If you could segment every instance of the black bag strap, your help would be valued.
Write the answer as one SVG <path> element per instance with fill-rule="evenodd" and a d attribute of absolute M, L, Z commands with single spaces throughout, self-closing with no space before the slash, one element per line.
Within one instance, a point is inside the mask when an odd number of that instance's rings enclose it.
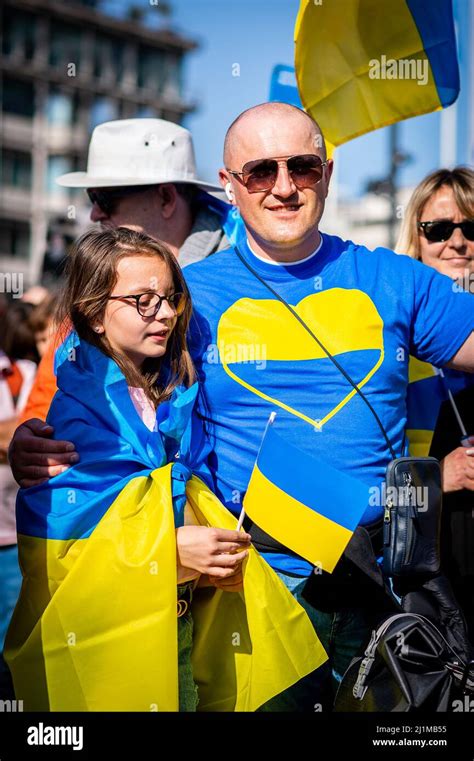
<path fill-rule="evenodd" d="M 306 323 L 289 303 L 263 278 L 255 270 L 246 260 L 240 251 L 237 244 L 234 244 L 234 248 L 239 258 L 246 268 L 286 307 L 324 352 L 333 363 L 338 370 L 360 396 L 368 407 L 375 419 L 380 429 L 390 452 L 392 459 L 396 459 L 396 455 L 386 431 L 377 413 L 365 395 L 347 372 L 333 355 L 329 351 Z M 402 444 L 402 454 L 403 454 L 405 443 L 405 434 Z"/>

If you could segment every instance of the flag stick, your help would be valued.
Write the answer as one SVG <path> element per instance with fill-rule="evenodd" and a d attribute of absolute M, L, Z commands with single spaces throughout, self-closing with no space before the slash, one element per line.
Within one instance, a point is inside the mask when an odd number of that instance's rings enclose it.
<path fill-rule="evenodd" d="M 268 429 L 270 425 L 272 425 L 276 417 L 276 411 L 273 411 L 269 416 L 261 441 L 257 455 L 256 460 L 257 461 Z M 241 531 L 245 515 L 245 510 L 243 506 L 239 518 L 237 527 L 237 531 Z"/>
<path fill-rule="evenodd" d="M 460 429 L 463 436 L 463 439 L 467 437 L 467 431 L 465 427 L 452 393 L 448 386 L 445 376 L 441 368 L 437 368 L 438 372 L 442 379 L 450 401 L 453 410 Z"/>

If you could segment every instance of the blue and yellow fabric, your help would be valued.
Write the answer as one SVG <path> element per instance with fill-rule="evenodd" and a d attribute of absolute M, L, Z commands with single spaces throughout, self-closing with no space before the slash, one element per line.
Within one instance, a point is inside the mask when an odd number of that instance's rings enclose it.
<path fill-rule="evenodd" d="M 455 102 L 459 92 L 459 75 L 451 0 L 344 0 L 342 13 L 341 2 L 301 0 L 295 27 L 295 66 L 301 100 L 306 111 L 318 121 L 326 138 L 336 146 L 362 134 L 414 116 L 441 109 Z"/>
<path fill-rule="evenodd" d="M 221 223 L 227 239 L 231 245 L 238 243 L 246 234 L 242 218 L 237 207 L 229 203 L 223 201 L 206 193 L 206 204 L 209 209 L 217 213 L 221 219 Z"/>
<path fill-rule="evenodd" d="M 58 370 L 58 390 L 47 418 L 55 427 L 56 437 L 73 440 L 82 459 L 69 470 L 36 487 L 20 491 L 17 506 L 19 553 L 23 577 L 21 594 L 7 635 L 6 658 L 12 673 L 16 695 L 28 711 L 178 711 L 176 548 L 175 527 L 181 524 L 186 500 L 201 525 L 235 528 L 237 522 L 208 488 L 209 475 L 204 462 L 209 450 L 199 419 L 193 414 L 199 386 L 180 388 L 157 409 L 157 430 L 151 433 L 134 410 L 125 379 L 116 364 L 72 333 L 66 343 Z M 251 711 L 313 670 L 327 659 L 307 615 L 260 556 L 252 549 L 244 569 L 244 593 L 226 593 L 213 589 L 196 590 L 192 613 L 195 625 L 193 668 L 199 691 L 199 710 Z"/>
<path fill-rule="evenodd" d="M 317 567 L 332 572 L 351 538 L 365 511 L 369 500 L 369 489 L 367 485 L 321 461 L 288 442 L 276 430 L 276 422 L 267 427 L 244 500 L 244 507 L 250 518 L 275 539 Z"/>
<path fill-rule="evenodd" d="M 407 437 L 411 456 L 428 457 L 441 404 L 448 399 L 448 388 L 454 396 L 460 391 L 474 384 L 474 376 L 469 373 L 461 372 L 447 368 L 443 369 L 444 379 L 431 364 L 419 360 L 414 357 L 410 357 L 409 364 L 409 384 L 407 392 Z M 460 430 L 459 435 L 460 440 L 462 435 Z"/>

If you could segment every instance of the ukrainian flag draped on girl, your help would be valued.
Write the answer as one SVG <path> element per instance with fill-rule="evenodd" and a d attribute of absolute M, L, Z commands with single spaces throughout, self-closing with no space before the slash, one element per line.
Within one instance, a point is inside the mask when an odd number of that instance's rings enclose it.
<path fill-rule="evenodd" d="M 13 676 L 16 696 L 24 701 L 25 710 L 102 711 L 178 711 L 176 527 L 181 525 L 186 498 L 200 524 L 235 530 L 236 521 L 207 486 L 210 481 L 205 462 L 209 449 L 200 421 L 193 411 L 199 385 L 177 388 L 170 400 L 158 406 L 156 431 L 150 431 L 136 414 L 124 376 L 114 361 L 72 333 L 57 355 L 58 390 L 49 413 L 57 438 L 73 439 L 81 461 L 50 481 L 20 492 L 17 505 L 20 562 L 24 582 L 7 638 L 6 657 Z M 244 592 L 228 593 L 212 588 L 195 589 L 193 604 L 193 675 L 199 690 L 199 710 L 252 711 L 324 663 L 326 655 L 303 609 L 253 547 L 244 565 Z"/>

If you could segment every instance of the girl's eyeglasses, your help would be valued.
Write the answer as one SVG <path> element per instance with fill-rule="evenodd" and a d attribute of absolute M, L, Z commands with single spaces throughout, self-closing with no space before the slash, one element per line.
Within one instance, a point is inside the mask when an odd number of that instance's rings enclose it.
<path fill-rule="evenodd" d="M 152 291 L 139 294 L 109 296 L 109 300 L 128 299 L 134 299 L 137 311 L 142 317 L 154 317 L 159 311 L 162 305 L 163 301 L 167 301 L 178 317 L 183 313 L 186 305 L 186 295 L 181 292 L 176 292 L 167 296 L 161 296 Z"/>

